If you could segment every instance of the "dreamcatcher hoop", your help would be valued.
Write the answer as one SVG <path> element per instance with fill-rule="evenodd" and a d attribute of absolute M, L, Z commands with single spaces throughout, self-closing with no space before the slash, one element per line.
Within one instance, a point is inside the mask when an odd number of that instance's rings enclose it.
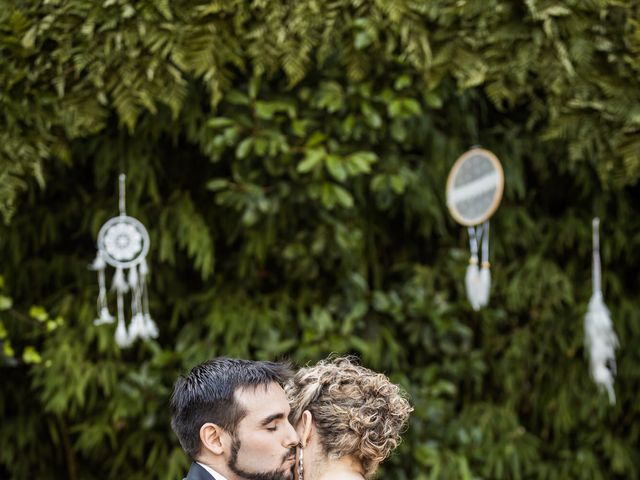
<path fill-rule="evenodd" d="M 125 269 L 138 265 L 145 260 L 150 248 L 150 240 L 148 232 L 142 223 L 135 218 L 125 215 L 120 215 L 109 220 L 102 226 L 98 234 L 97 244 L 98 248 L 102 253 L 104 261 L 111 266 Z"/>

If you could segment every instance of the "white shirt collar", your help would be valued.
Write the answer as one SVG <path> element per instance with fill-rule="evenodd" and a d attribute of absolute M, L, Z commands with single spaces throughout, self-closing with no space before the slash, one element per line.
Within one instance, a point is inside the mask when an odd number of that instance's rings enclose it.
<path fill-rule="evenodd" d="M 200 462 L 195 462 L 197 463 L 202 467 L 209 473 L 212 475 L 215 480 L 227 480 L 224 476 L 214 470 L 210 467 Z"/>

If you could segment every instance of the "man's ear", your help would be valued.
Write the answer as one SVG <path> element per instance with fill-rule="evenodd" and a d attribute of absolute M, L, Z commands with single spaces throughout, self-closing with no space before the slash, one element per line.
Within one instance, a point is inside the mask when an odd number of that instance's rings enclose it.
<path fill-rule="evenodd" d="M 224 439 L 222 438 L 225 432 L 221 427 L 213 423 L 206 423 L 201 426 L 199 434 L 200 434 L 200 440 L 203 448 L 209 451 L 215 455 L 222 455 L 224 452 Z"/>
<path fill-rule="evenodd" d="M 305 409 L 298 423 L 300 430 L 299 435 L 302 447 L 306 447 L 310 439 L 313 427 L 313 418 L 311 412 Z"/>

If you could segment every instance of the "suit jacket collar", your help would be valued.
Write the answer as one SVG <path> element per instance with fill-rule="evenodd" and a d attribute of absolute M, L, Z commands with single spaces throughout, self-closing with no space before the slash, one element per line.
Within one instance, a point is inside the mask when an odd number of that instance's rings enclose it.
<path fill-rule="evenodd" d="M 202 466 L 195 462 L 193 462 L 187 475 L 187 477 L 183 480 L 215 480 L 210 473 L 205 470 Z"/>

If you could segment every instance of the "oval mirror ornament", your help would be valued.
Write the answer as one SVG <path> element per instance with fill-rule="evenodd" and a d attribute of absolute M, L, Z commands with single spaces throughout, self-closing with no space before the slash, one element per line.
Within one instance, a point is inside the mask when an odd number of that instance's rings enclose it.
<path fill-rule="evenodd" d="M 447 180 L 446 192 L 448 209 L 455 220 L 465 226 L 475 226 L 487 221 L 496 211 L 501 201 L 504 188 L 504 173 L 500 161 L 490 150 L 474 147 L 459 157 L 453 166 Z"/>

